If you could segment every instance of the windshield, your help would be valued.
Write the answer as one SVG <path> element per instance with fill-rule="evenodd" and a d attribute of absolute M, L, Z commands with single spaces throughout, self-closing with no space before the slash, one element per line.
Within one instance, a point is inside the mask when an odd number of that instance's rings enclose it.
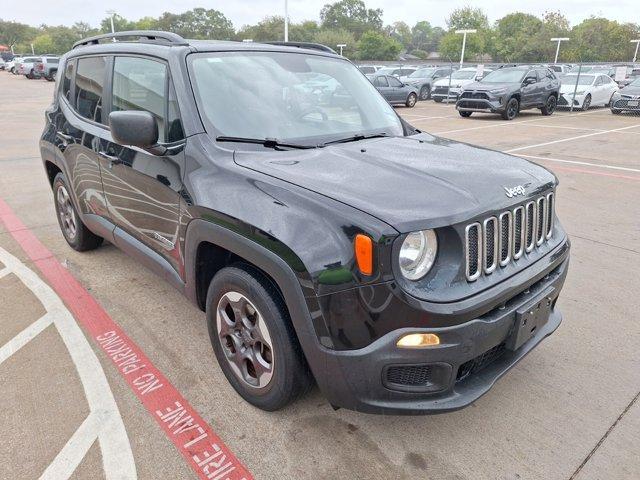
<path fill-rule="evenodd" d="M 349 62 L 341 59 L 304 53 L 254 52 L 243 51 L 194 54 L 189 56 L 191 76 L 199 110 L 209 130 L 221 136 L 262 139 L 275 139 L 281 142 L 314 145 L 354 135 L 380 134 L 403 135 L 403 127 L 396 113 L 361 72 Z"/>
<path fill-rule="evenodd" d="M 408 76 L 410 77 L 408 78 L 424 78 L 432 76 L 436 69 L 434 68 L 424 68 L 417 70 Z"/>
<path fill-rule="evenodd" d="M 451 77 L 453 79 L 474 79 L 476 76 L 477 72 L 476 70 L 468 71 L 470 70 L 465 71 L 459 70 L 453 73 Z"/>
<path fill-rule="evenodd" d="M 567 75 L 561 78 L 562 85 L 563 84 L 576 85 L 576 79 L 578 85 L 592 85 L 596 76 L 590 75 L 581 75 L 578 79 L 578 75 Z"/>
<path fill-rule="evenodd" d="M 627 85 L 629 86 L 640 87 L 640 77 L 636 77 L 632 82 Z"/>
<path fill-rule="evenodd" d="M 500 69 L 492 72 L 482 79 L 481 82 L 486 83 L 517 83 L 522 82 L 525 75 L 529 70 L 521 69 Z"/>

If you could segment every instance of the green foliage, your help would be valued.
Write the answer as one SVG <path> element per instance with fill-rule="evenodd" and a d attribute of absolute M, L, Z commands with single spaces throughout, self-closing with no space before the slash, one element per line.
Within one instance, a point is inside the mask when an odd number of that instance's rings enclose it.
<path fill-rule="evenodd" d="M 395 22 L 385 28 L 385 32 L 389 36 L 397 40 L 401 44 L 402 44 L 405 50 L 410 50 L 413 46 L 413 37 L 411 29 L 405 22 Z"/>
<path fill-rule="evenodd" d="M 488 19 L 485 13 L 480 9 L 467 6 L 462 8 L 455 9 L 450 15 L 446 21 L 449 30 L 464 29 L 489 29 L 489 24 Z"/>
<path fill-rule="evenodd" d="M 359 54 L 359 58 L 363 60 L 396 60 L 399 54 L 402 50 L 402 45 L 395 39 L 378 32 L 370 31 L 363 34 L 358 44 Z"/>
<path fill-rule="evenodd" d="M 591 17 L 573 28 L 570 34 L 571 39 L 568 43 L 566 57 L 573 61 L 592 62 L 605 60 L 614 61 L 628 61 L 632 58 L 634 45 L 629 42 L 640 35 L 640 26 L 628 23 L 623 24 L 603 18 Z"/>
<path fill-rule="evenodd" d="M 28 25 L 17 22 L 9 21 L 4 21 L 0 18 L 0 43 L 10 47 L 17 45 L 19 43 L 27 43 L 37 35 L 37 29 Z"/>
<path fill-rule="evenodd" d="M 424 60 L 428 59 L 429 53 L 427 51 L 419 49 L 414 49 L 409 52 L 410 54 L 415 56 L 423 60 Z"/>
<path fill-rule="evenodd" d="M 354 58 L 357 46 L 357 43 L 353 34 L 346 30 L 321 30 L 316 35 L 313 41 L 329 47 L 339 52 L 338 44 L 345 44 L 347 45 L 343 50 L 343 55 L 348 58 Z"/>
<path fill-rule="evenodd" d="M 341 0 L 332 4 L 326 4 L 322 9 L 320 13 L 321 25 L 323 29 L 339 30 L 346 30 L 352 32 L 358 41 L 366 31 L 381 31 L 383 26 L 382 15 L 383 13 L 381 9 L 367 9 L 363 0 Z"/>

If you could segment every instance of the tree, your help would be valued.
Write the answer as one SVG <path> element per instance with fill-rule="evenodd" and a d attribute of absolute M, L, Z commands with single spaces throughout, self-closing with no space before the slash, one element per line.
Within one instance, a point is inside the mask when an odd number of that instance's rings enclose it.
<path fill-rule="evenodd" d="M 413 48 L 413 37 L 411 29 L 406 23 L 401 21 L 397 21 L 392 24 L 385 27 L 385 32 L 390 36 L 396 39 L 400 43 L 401 43 L 406 50 L 409 50 Z"/>
<path fill-rule="evenodd" d="M 34 38 L 37 32 L 35 28 L 25 24 L 11 21 L 4 21 L 0 19 L 0 43 L 7 45 L 9 47 L 15 46 L 19 43 L 29 43 L 30 40 Z"/>
<path fill-rule="evenodd" d="M 341 0 L 332 4 L 326 4 L 320 12 L 321 24 L 322 29 L 345 30 L 352 32 L 358 41 L 362 35 L 369 30 L 380 31 L 383 25 L 382 18 L 383 13 L 381 9 L 367 9 L 363 0 Z"/>
<path fill-rule="evenodd" d="M 487 16 L 480 8 L 467 7 L 455 9 L 446 20 L 447 27 L 451 30 L 462 29 L 489 29 L 489 24 Z"/>
<path fill-rule="evenodd" d="M 280 16 L 269 16 L 271 17 L 266 17 L 255 25 L 250 26 L 246 25 L 241 28 L 236 35 L 236 39 L 239 40 L 250 39 L 257 42 L 272 41 L 282 41 L 284 38 L 284 17 Z"/>
<path fill-rule="evenodd" d="M 540 61 L 550 40 L 544 38 L 544 25 L 542 20 L 532 15 L 524 13 L 517 12 L 505 16 L 497 21 L 495 26 L 493 48 L 491 52 L 494 59 L 498 61 L 515 62 L 529 62 Z"/>
<path fill-rule="evenodd" d="M 357 47 L 357 43 L 354 36 L 351 32 L 344 30 L 320 30 L 314 38 L 315 42 L 325 45 L 339 52 L 337 45 L 342 44 L 348 45 L 343 50 L 343 55 L 349 58 L 354 58 Z"/>
<path fill-rule="evenodd" d="M 116 32 L 122 31 L 133 30 L 135 29 L 135 23 L 126 19 L 118 14 L 113 14 L 113 20 L 114 28 Z M 103 33 L 111 33 L 111 16 L 106 16 L 100 23 L 100 31 Z"/>
<path fill-rule="evenodd" d="M 563 58 L 567 58 L 573 61 L 591 62 L 604 61 L 628 61 L 632 55 L 630 40 L 637 37 L 640 33 L 640 29 L 638 25 L 628 23 L 624 24 L 603 18 L 591 17 L 573 28 L 569 36 L 571 40 Z"/>
<path fill-rule="evenodd" d="M 235 32 L 232 22 L 226 18 L 224 14 L 215 9 L 195 8 L 177 15 L 166 13 L 159 19 L 158 24 L 167 30 L 173 32 L 186 38 L 202 39 L 231 40 L 234 36 Z"/>
<path fill-rule="evenodd" d="M 360 59 L 367 60 L 396 60 L 399 54 L 402 50 L 402 45 L 396 40 L 381 33 L 373 31 L 370 31 L 363 34 L 358 44 Z"/>
<path fill-rule="evenodd" d="M 313 21 L 304 21 L 300 23 L 289 23 L 289 37 L 291 41 L 310 42 L 314 42 L 316 37 L 320 31 L 320 28 L 317 22 Z"/>
<path fill-rule="evenodd" d="M 476 33 L 467 36 L 465 51 L 465 58 L 468 59 L 474 58 L 484 53 L 491 48 L 492 39 L 488 19 L 482 10 L 478 8 L 466 7 L 453 10 L 446 22 L 449 30 L 442 38 L 439 45 L 439 50 L 441 57 L 454 60 L 460 57 L 462 46 L 462 35 L 454 33 L 457 29 L 477 29 Z"/>

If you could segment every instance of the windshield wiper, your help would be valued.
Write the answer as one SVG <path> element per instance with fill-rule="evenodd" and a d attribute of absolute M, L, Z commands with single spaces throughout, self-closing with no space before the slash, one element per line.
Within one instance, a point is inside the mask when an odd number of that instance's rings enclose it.
<path fill-rule="evenodd" d="M 224 142 L 228 142 L 243 143 L 263 145 L 263 147 L 277 149 L 281 148 L 304 149 L 311 149 L 318 147 L 314 145 L 304 145 L 281 142 L 276 139 L 270 138 L 258 139 L 260 138 L 251 138 L 227 136 L 218 136 L 215 141 Z"/>
<path fill-rule="evenodd" d="M 347 137 L 340 139 L 326 142 L 320 145 L 324 146 L 332 144 L 346 143 L 358 141 L 367 139 L 387 137 L 388 135 L 385 133 L 378 133 L 374 134 L 368 134 L 370 135 L 360 134 L 349 137 Z"/>

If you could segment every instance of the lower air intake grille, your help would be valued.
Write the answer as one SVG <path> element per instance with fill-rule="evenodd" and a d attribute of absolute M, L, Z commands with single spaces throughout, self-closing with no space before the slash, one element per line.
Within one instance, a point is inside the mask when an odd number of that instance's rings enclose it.
<path fill-rule="evenodd" d="M 461 381 L 469 376 L 482 370 L 501 357 L 505 352 L 505 344 L 503 343 L 492 348 L 471 360 L 467 361 L 459 367 L 455 382 Z"/>
<path fill-rule="evenodd" d="M 409 386 L 423 386 L 430 383 L 431 375 L 431 365 L 409 365 L 407 366 L 392 366 L 387 369 L 386 376 L 386 382 L 389 384 Z"/>

